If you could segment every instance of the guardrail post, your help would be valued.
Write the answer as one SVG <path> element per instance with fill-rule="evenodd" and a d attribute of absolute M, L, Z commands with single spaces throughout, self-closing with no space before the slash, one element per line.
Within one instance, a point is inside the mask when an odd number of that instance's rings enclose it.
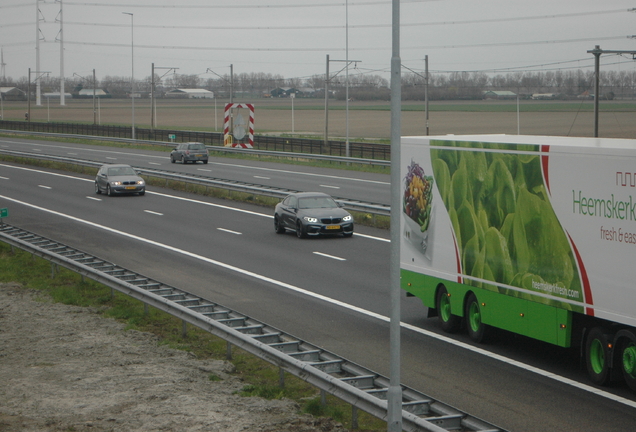
<path fill-rule="evenodd" d="M 228 360 L 232 360 L 232 346 L 230 342 L 228 341 L 226 345 L 226 359 Z"/>
<path fill-rule="evenodd" d="M 325 406 L 326 404 L 326 391 L 321 389 L 320 393 L 321 399 L 321 405 Z"/>
<path fill-rule="evenodd" d="M 147 303 L 144 303 L 144 315 L 148 315 L 149 314 L 149 310 L 148 305 Z"/>
<path fill-rule="evenodd" d="M 359 428 L 358 421 L 358 409 L 357 407 L 352 405 L 352 409 L 351 428 L 352 430 L 356 430 Z"/>
<path fill-rule="evenodd" d="M 52 261 L 51 264 L 51 278 L 53 279 L 55 276 L 55 266 L 56 266 Z M 31 256 L 35 257 L 34 255 Z"/>
<path fill-rule="evenodd" d="M 182 338 L 187 338 L 187 322 L 184 320 L 182 320 Z"/>

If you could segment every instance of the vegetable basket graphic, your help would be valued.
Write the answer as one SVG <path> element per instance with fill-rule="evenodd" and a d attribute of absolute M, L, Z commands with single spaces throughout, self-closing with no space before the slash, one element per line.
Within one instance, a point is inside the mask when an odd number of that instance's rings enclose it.
<path fill-rule="evenodd" d="M 427 176 L 421 166 L 412 160 L 404 180 L 404 185 L 403 202 L 402 206 L 404 219 L 404 226 L 403 235 L 412 245 L 430 258 L 429 241 L 429 229 L 431 228 L 432 210 L 432 195 L 434 180 L 432 176 Z"/>

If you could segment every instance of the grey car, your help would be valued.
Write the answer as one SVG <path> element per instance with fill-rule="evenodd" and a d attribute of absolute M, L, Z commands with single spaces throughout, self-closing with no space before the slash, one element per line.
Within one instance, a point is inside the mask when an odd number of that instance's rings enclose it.
<path fill-rule="evenodd" d="M 110 196 L 121 194 L 134 194 L 145 195 L 145 182 L 131 166 L 120 164 L 105 164 L 98 171 L 95 181 L 95 192 L 98 194 L 104 193 Z"/>
<path fill-rule="evenodd" d="M 354 220 L 350 213 L 344 209 L 330 196 L 324 193 L 316 192 L 291 193 L 281 202 L 276 205 L 274 217 L 274 226 L 276 233 L 282 234 L 289 230 L 295 231 L 297 236 L 301 238 L 308 236 L 333 235 L 341 234 L 345 237 L 352 237 L 354 230 Z"/>
<path fill-rule="evenodd" d="M 208 164 L 209 153 L 204 143 L 194 142 L 179 143 L 176 148 L 171 151 L 170 156 L 171 162 L 181 161 L 184 164 L 191 162 L 195 163 L 200 160 L 204 164 Z"/>

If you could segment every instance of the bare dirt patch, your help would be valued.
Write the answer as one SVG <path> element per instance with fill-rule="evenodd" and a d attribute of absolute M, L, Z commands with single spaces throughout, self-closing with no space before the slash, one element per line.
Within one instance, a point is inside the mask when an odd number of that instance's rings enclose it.
<path fill-rule="evenodd" d="M 5 432 L 24 431 L 189 431 L 326 432 L 345 431 L 342 425 L 330 419 L 319 419 L 298 413 L 298 404 L 288 400 L 269 400 L 253 397 L 246 398 L 236 394 L 244 385 L 233 373 L 233 365 L 224 361 L 198 360 L 188 353 L 161 346 L 153 334 L 124 330 L 123 324 L 101 317 L 98 309 L 75 307 L 52 302 L 40 292 L 23 288 L 16 284 L 0 284 L 0 430 Z"/>

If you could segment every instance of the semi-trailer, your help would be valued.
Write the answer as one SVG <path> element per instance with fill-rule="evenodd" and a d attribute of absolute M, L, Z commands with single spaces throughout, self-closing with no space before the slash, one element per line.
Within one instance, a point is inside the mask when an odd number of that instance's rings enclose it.
<path fill-rule="evenodd" d="M 465 329 L 472 340 L 482 342 L 495 327 L 563 347 L 580 346 L 591 381 L 603 386 L 611 380 L 623 380 L 636 392 L 636 140 L 514 135 L 402 137 L 401 153 L 402 202 L 400 244 L 401 286 L 407 293 L 421 299 L 431 317 L 436 316 L 445 332 L 454 332 Z"/>

